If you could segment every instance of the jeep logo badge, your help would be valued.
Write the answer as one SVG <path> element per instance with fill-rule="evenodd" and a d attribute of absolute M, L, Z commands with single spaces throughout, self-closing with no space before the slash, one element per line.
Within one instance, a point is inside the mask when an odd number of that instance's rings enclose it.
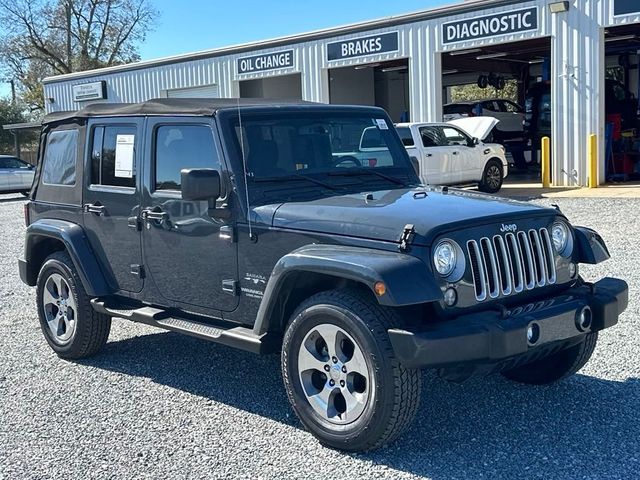
<path fill-rule="evenodd" d="M 515 224 L 502 224 L 501 229 L 500 227 L 500 232 L 504 233 L 511 232 L 516 232 L 517 230 L 517 225 Z"/>

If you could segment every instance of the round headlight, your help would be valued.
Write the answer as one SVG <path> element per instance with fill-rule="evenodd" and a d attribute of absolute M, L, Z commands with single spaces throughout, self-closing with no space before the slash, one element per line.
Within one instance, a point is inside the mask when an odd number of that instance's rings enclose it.
<path fill-rule="evenodd" d="M 456 266 L 457 254 L 456 249 L 452 242 L 448 241 L 443 241 L 438 244 L 434 251 L 433 259 L 435 267 L 438 273 L 443 276 L 447 276 L 452 273 Z"/>
<path fill-rule="evenodd" d="M 557 253 L 563 255 L 567 253 L 567 248 L 569 245 L 570 235 L 568 227 L 564 223 L 558 222 L 552 226 L 552 236 L 554 247 Z"/>

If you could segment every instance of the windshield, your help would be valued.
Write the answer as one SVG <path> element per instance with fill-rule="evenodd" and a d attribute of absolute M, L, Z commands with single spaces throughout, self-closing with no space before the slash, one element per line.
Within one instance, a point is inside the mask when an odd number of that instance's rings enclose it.
<path fill-rule="evenodd" d="M 413 170 L 405 150 L 395 133 L 393 125 L 383 118 L 378 118 L 361 113 L 291 112 L 271 113 L 265 114 L 249 113 L 242 115 L 241 127 L 237 116 L 230 118 L 231 133 L 239 155 L 242 155 L 239 142 L 243 142 L 248 178 L 255 182 L 290 180 L 299 187 L 298 181 L 306 181 L 319 187 L 323 185 L 340 186 L 353 181 L 345 178 L 361 176 L 368 182 L 382 182 L 394 185 L 414 181 Z"/>

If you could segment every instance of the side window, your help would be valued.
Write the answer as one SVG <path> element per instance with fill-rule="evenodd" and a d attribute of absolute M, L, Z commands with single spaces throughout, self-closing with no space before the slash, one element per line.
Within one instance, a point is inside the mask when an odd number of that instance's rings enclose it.
<path fill-rule="evenodd" d="M 430 147 L 436 147 L 441 145 L 441 139 L 438 131 L 436 128 L 428 127 L 423 127 L 419 130 L 422 140 L 423 146 L 427 148 Z"/>
<path fill-rule="evenodd" d="M 470 141 L 469 137 L 458 129 L 451 127 L 443 127 L 443 131 L 446 141 L 446 145 L 451 146 L 468 146 Z"/>
<path fill-rule="evenodd" d="M 135 188 L 136 168 L 134 143 L 135 145 L 136 127 L 125 125 L 110 125 L 108 126 L 96 126 L 93 130 L 91 156 L 91 183 L 94 185 L 113 186 Z"/>
<path fill-rule="evenodd" d="M 181 170 L 189 168 L 206 168 L 219 169 L 220 163 L 215 145 L 211 128 L 207 125 L 165 125 L 157 128 L 155 135 L 155 167 L 154 190 L 181 190 Z"/>
<path fill-rule="evenodd" d="M 44 154 L 42 180 L 44 184 L 70 186 L 75 185 L 76 175 L 76 164 L 78 145 L 78 130 L 60 130 L 48 133 Z"/>
<path fill-rule="evenodd" d="M 0 158 L 0 168 L 15 169 L 28 169 L 29 165 L 25 162 L 14 157 L 8 157 L 4 158 Z"/>

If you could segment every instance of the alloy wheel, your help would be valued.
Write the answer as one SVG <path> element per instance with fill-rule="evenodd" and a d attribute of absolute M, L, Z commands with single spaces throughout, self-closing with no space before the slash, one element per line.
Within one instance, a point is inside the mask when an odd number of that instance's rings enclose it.
<path fill-rule="evenodd" d="M 348 424 L 357 420 L 364 411 L 370 397 L 372 376 L 363 353 L 354 339 L 344 329 L 332 324 L 321 324 L 311 329 L 304 338 L 298 353 L 298 371 L 303 390 L 307 400 L 317 415 L 333 424 Z"/>
<path fill-rule="evenodd" d="M 68 343 L 72 338 L 75 331 L 77 319 L 77 305 L 70 287 L 66 280 L 59 273 L 52 273 L 47 279 L 44 286 L 42 303 L 45 317 L 49 330 L 56 342 L 63 344 Z"/>

